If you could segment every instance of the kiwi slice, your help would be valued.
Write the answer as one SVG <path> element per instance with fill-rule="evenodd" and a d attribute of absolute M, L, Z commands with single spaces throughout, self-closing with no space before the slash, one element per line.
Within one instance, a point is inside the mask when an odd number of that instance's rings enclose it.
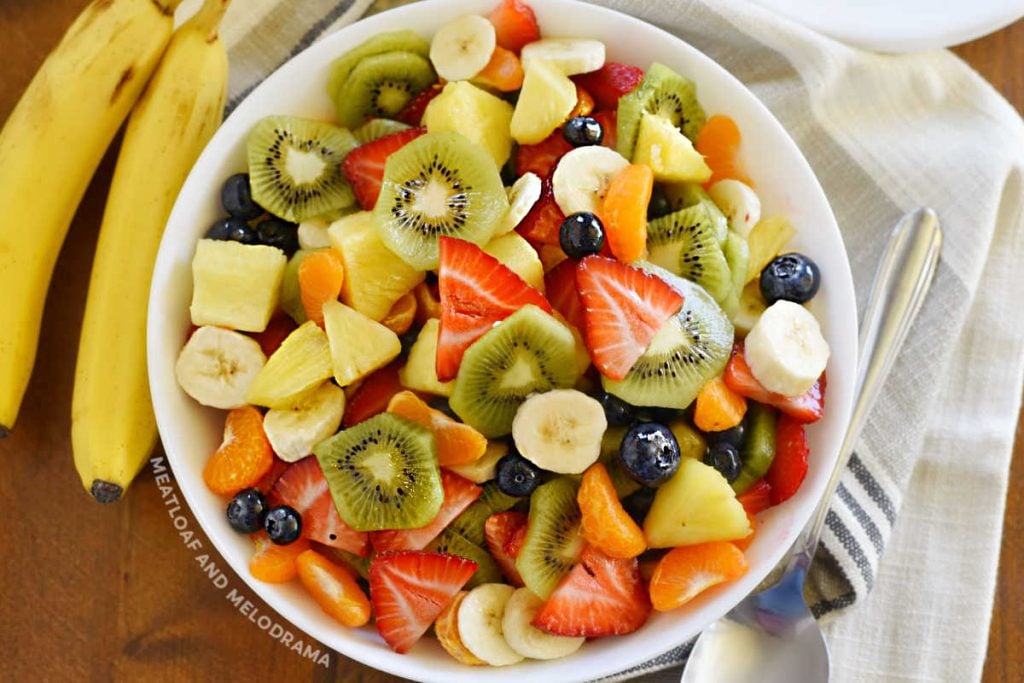
<path fill-rule="evenodd" d="M 489 509 L 491 514 L 510 510 L 518 504 L 523 499 L 506 494 L 500 490 L 495 482 L 489 482 L 483 486 L 483 490 L 477 502 L 485 504 Z"/>
<path fill-rule="evenodd" d="M 358 145 L 353 135 L 347 130 L 321 122 L 289 116 L 270 116 L 259 121 L 250 132 L 247 143 L 252 199 L 271 214 L 293 222 L 297 222 L 346 208 L 355 203 L 354 192 L 342 175 L 341 164 L 348 153 Z"/>
<path fill-rule="evenodd" d="M 538 487 L 531 496 L 527 532 L 520 552 L 516 559 L 516 566 L 528 588 L 545 601 L 577 562 L 584 546 L 584 541 L 580 533 L 581 513 L 576 501 L 577 485 L 572 478 L 562 476 L 554 479 Z"/>
<path fill-rule="evenodd" d="M 716 235 L 719 242 L 723 246 L 728 234 L 728 219 L 703 187 L 696 183 L 674 183 L 663 186 L 663 191 L 673 212 L 701 204 L 705 207 L 714 226 Z"/>
<path fill-rule="evenodd" d="M 619 100 L 617 115 L 617 151 L 628 159 L 632 158 L 642 116 L 646 112 L 664 117 L 681 130 L 691 141 L 695 141 L 706 120 L 706 115 L 697 98 L 695 84 L 661 63 L 653 63 L 639 87 Z"/>
<path fill-rule="evenodd" d="M 746 424 L 744 438 L 740 450 L 740 455 L 742 464 L 739 476 L 730 484 L 738 496 L 745 492 L 750 486 L 767 472 L 776 454 L 776 427 L 777 413 L 773 408 L 751 401 L 745 419 Z"/>
<path fill-rule="evenodd" d="M 374 118 L 369 120 L 358 128 L 353 131 L 354 136 L 360 144 L 365 144 L 395 132 L 399 132 L 411 128 L 407 124 L 387 118 Z"/>
<path fill-rule="evenodd" d="M 731 272 L 725 256 L 716 236 L 713 222 L 705 205 L 698 204 L 648 222 L 647 242 L 649 253 L 649 261 L 700 285 L 718 302 L 724 301 L 734 289 Z"/>
<path fill-rule="evenodd" d="M 364 580 L 369 580 L 369 566 L 371 561 L 371 557 L 363 557 L 342 549 L 328 546 L 324 546 L 323 551 L 344 565 L 356 572 L 358 576 Z"/>
<path fill-rule="evenodd" d="M 732 290 L 722 303 L 722 308 L 732 321 L 741 308 L 740 298 L 743 290 L 750 259 L 749 247 L 745 238 L 737 232 L 729 230 L 726 241 L 723 246 L 723 252 L 730 270 Z"/>
<path fill-rule="evenodd" d="M 450 399 L 451 407 L 461 419 L 488 437 L 497 437 L 510 433 L 514 416 L 519 406 L 530 394 L 573 386 L 576 378 L 574 338 L 568 328 L 535 306 L 527 305 L 490 330 L 465 351 Z"/>
<path fill-rule="evenodd" d="M 430 43 L 414 31 L 406 29 L 378 34 L 333 61 L 329 68 L 327 84 L 327 94 L 333 101 L 355 67 L 364 59 L 368 57 L 389 52 L 399 51 L 417 54 L 425 58 L 429 56 Z"/>
<path fill-rule="evenodd" d="M 425 270 L 438 267 L 439 236 L 452 236 L 482 245 L 487 243 L 509 210 L 508 198 L 491 154 L 453 130 L 423 134 L 387 158 L 382 188 L 375 209 L 380 235 L 386 246 L 415 268 Z"/>
<path fill-rule="evenodd" d="M 448 529 L 456 532 L 475 545 L 483 546 L 486 541 L 484 528 L 487 519 L 493 512 L 487 503 L 477 500 L 448 525 Z"/>
<path fill-rule="evenodd" d="M 602 383 L 606 391 L 634 405 L 684 409 L 690 405 L 705 383 L 722 372 L 730 356 L 734 338 L 733 326 L 713 298 L 700 286 L 650 264 L 642 263 L 641 267 L 663 279 L 685 297 L 680 311 L 661 328 L 648 348 L 623 380 L 617 381 L 602 377 Z"/>
<path fill-rule="evenodd" d="M 382 413 L 319 443 L 313 449 L 327 480 L 331 494 L 340 515 L 349 526 L 358 531 L 415 528 L 425 526 L 437 515 L 443 500 L 443 495 L 433 433 L 412 422 L 389 413 Z"/>
<path fill-rule="evenodd" d="M 501 571 L 488 551 L 468 539 L 450 527 L 442 532 L 427 548 L 432 551 L 459 556 L 476 562 L 479 566 L 467 584 L 468 589 L 483 583 L 498 582 L 502 581 Z"/>
<path fill-rule="evenodd" d="M 412 52 L 394 51 L 366 57 L 357 64 L 337 91 L 334 100 L 338 121 L 345 127 L 356 128 L 368 117 L 394 117 L 418 94 L 438 80 L 429 59 Z"/>

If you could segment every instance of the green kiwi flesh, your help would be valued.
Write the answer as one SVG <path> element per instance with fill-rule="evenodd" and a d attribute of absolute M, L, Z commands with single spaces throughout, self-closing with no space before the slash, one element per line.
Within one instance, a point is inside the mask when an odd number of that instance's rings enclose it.
<path fill-rule="evenodd" d="M 732 289 L 729 295 L 722 303 L 722 307 L 731 320 L 739 312 L 741 305 L 740 301 L 744 286 L 749 263 L 749 247 L 745 238 L 735 231 L 729 230 L 727 238 L 723 247 L 723 252 L 731 274 Z"/>
<path fill-rule="evenodd" d="M 684 409 L 690 405 L 705 383 L 722 372 L 730 356 L 734 339 L 733 326 L 714 299 L 700 286 L 650 264 L 642 263 L 641 267 L 663 279 L 685 297 L 682 309 L 661 328 L 648 348 L 623 380 L 617 381 L 602 377 L 604 390 L 634 405 Z"/>
<path fill-rule="evenodd" d="M 450 398 L 450 406 L 462 420 L 490 438 L 509 434 L 518 407 L 529 395 L 554 389 L 572 387 L 576 379 L 574 338 L 569 328 L 535 306 L 527 305 L 491 329 L 466 350 Z"/>
<path fill-rule="evenodd" d="M 576 563 L 584 547 L 584 541 L 580 533 L 581 513 L 576 500 L 577 486 L 573 479 L 563 476 L 554 479 L 538 487 L 531 496 L 527 530 L 521 550 L 515 562 L 527 588 L 543 600 L 547 599 Z"/>
<path fill-rule="evenodd" d="M 298 222 L 352 206 L 355 201 L 354 193 L 342 175 L 341 165 L 347 154 L 359 144 L 349 131 L 323 122 L 287 116 L 271 116 L 258 121 L 248 136 L 247 147 L 252 199 L 272 214 L 289 221 Z"/>
<path fill-rule="evenodd" d="M 415 53 L 427 59 L 431 43 L 414 31 L 406 29 L 378 34 L 333 61 L 328 69 L 327 94 L 334 101 L 341 87 L 345 82 L 354 68 L 364 59 L 368 57 L 389 52 L 397 51 Z"/>
<path fill-rule="evenodd" d="M 720 244 L 724 245 L 728 232 L 728 219 L 700 184 L 694 183 L 674 183 L 661 186 L 668 201 L 674 212 L 700 204 L 706 208 L 715 228 L 715 233 Z"/>
<path fill-rule="evenodd" d="M 639 86 L 633 91 L 620 99 L 617 111 L 617 151 L 628 159 L 632 158 L 642 116 L 646 112 L 664 117 L 681 130 L 693 142 L 706 122 L 706 115 L 697 98 L 695 83 L 659 63 L 653 63 Z"/>
<path fill-rule="evenodd" d="M 475 545 L 482 546 L 486 542 L 484 528 L 487 519 L 492 513 L 491 508 L 484 502 L 477 500 L 472 504 L 450 523 L 448 529 L 457 532 Z"/>
<path fill-rule="evenodd" d="M 455 555 L 477 562 L 478 568 L 465 586 L 470 589 L 483 583 L 500 582 L 502 578 L 500 569 L 488 551 L 466 538 L 449 526 L 426 548 L 431 551 Z"/>
<path fill-rule="evenodd" d="M 724 301 L 734 289 L 729 265 L 716 237 L 714 223 L 705 205 L 700 203 L 648 222 L 647 242 L 650 262 L 700 285 L 718 302 Z"/>
<path fill-rule="evenodd" d="M 492 157 L 483 149 L 456 132 L 442 131 L 423 135 L 405 145 L 387 159 L 381 191 L 374 210 L 381 239 L 387 247 L 414 268 L 425 270 L 437 268 L 439 259 L 439 237 L 444 236 L 456 237 L 482 246 L 488 242 L 500 225 L 509 208 L 507 195 Z"/>
<path fill-rule="evenodd" d="M 409 129 L 410 126 L 401 122 L 386 118 L 374 118 L 369 120 L 358 128 L 353 131 L 354 136 L 360 144 L 365 144 L 372 141 L 393 133 Z"/>
<path fill-rule="evenodd" d="M 327 480 L 330 492 L 341 517 L 349 526 L 358 531 L 418 528 L 426 525 L 437 515 L 443 500 L 443 495 L 433 433 L 409 420 L 384 412 L 319 443 L 313 449 Z"/>
<path fill-rule="evenodd" d="M 746 425 L 744 438 L 740 450 L 741 467 L 739 476 L 730 485 L 738 495 L 744 492 L 767 472 L 776 454 L 776 428 L 777 412 L 771 408 L 751 401 L 745 419 Z"/>
<path fill-rule="evenodd" d="M 416 53 L 395 51 L 366 57 L 358 63 L 338 90 L 334 99 L 338 121 L 345 127 L 354 128 L 362 124 L 367 117 L 394 117 L 420 92 L 437 81 L 437 77 L 428 59 Z"/>
<path fill-rule="evenodd" d="M 489 482 L 483 485 L 483 490 L 477 502 L 486 504 L 491 513 L 504 512 L 510 510 L 518 504 L 523 499 L 506 494 L 500 490 L 495 482 Z"/>
<path fill-rule="evenodd" d="M 363 557 L 342 549 L 328 546 L 324 546 L 323 550 L 328 554 L 357 573 L 358 576 L 364 580 L 369 580 L 369 566 L 371 559 L 370 557 Z"/>

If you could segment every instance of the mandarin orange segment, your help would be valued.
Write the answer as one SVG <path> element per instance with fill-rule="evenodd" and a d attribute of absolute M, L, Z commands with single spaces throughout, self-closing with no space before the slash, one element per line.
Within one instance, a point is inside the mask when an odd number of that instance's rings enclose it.
<path fill-rule="evenodd" d="M 278 545 L 271 542 L 266 534 L 262 532 L 253 536 L 255 551 L 249 562 L 249 569 L 252 576 L 258 580 L 269 583 L 283 583 L 293 580 L 297 575 L 296 558 L 311 547 L 307 539 L 301 538 L 289 545 Z"/>
<path fill-rule="evenodd" d="M 631 164 L 616 175 L 610 184 L 602 205 L 601 214 L 610 248 L 615 257 L 625 263 L 630 263 L 646 255 L 647 230 L 647 211 L 653 188 L 653 172 L 650 167 L 642 164 Z"/>
<path fill-rule="evenodd" d="M 489 62 L 473 79 L 473 81 L 502 92 L 512 92 L 522 87 L 524 76 L 524 72 L 520 60 L 515 53 L 500 46 L 496 46 Z"/>
<path fill-rule="evenodd" d="M 230 410 L 226 419 L 222 444 L 207 462 L 203 472 L 204 481 L 211 491 L 221 495 L 232 496 L 242 489 L 256 486 L 272 467 L 274 460 L 272 448 L 263 430 L 263 414 L 252 405 Z"/>
<path fill-rule="evenodd" d="M 745 552 L 752 543 L 758 528 L 758 523 L 756 517 L 748 511 L 746 513 L 751 530 L 750 534 L 744 538 L 732 541 L 733 544 L 742 551 Z"/>
<path fill-rule="evenodd" d="M 458 612 L 462 601 L 468 595 L 468 591 L 460 591 L 436 619 L 434 626 L 435 635 L 442 646 L 455 660 L 463 664 L 474 666 L 487 664 L 482 660 L 478 658 L 464 645 L 459 634 L 458 625 Z"/>
<path fill-rule="evenodd" d="M 410 292 L 399 298 L 385 317 L 380 323 L 400 336 L 409 330 L 414 321 L 417 310 L 417 301 L 415 296 Z"/>
<path fill-rule="evenodd" d="M 572 118 L 580 116 L 589 116 L 593 111 L 595 106 L 595 102 L 592 95 L 585 89 L 577 84 L 576 88 L 577 94 L 577 102 L 574 108 L 567 118 Z"/>
<path fill-rule="evenodd" d="M 417 306 L 415 313 L 415 321 L 419 324 L 424 324 L 429 318 L 441 318 L 441 307 L 437 285 L 422 282 L 412 289 L 412 293 L 416 300 Z"/>
<path fill-rule="evenodd" d="M 745 398 L 728 387 L 721 376 L 714 378 L 706 383 L 697 396 L 694 414 L 694 425 L 703 432 L 715 432 L 727 430 L 739 425 L 742 421 L 747 409 L 747 403 Z"/>
<path fill-rule="evenodd" d="M 734 120 L 724 115 L 714 115 L 708 119 L 698 135 L 695 147 L 697 151 L 705 157 L 705 161 L 712 170 L 712 176 L 705 185 L 707 187 L 722 179 L 730 178 L 738 180 L 750 185 L 750 180 L 739 165 L 737 156 L 741 140 L 741 133 Z"/>
<path fill-rule="evenodd" d="M 582 513 L 581 532 L 584 539 L 610 557 L 622 559 L 629 559 L 637 556 L 647 548 L 642 530 L 624 509 L 618 498 L 612 481 L 604 465 L 596 462 L 584 474 L 576 497 Z"/>
<path fill-rule="evenodd" d="M 344 266 L 341 257 L 333 248 L 319 250 L 307 257 L 300 263 L 298 275 L 301 300 L 308 319 L 312 320 L 322 327 L 324 319 L 322 309 L 325 302 L 339 299 L 344 278 Z"/>
<path fill-rule="evenodd" d="M 357 582 L 356 576 L 352 571 L 329 560 L 323 555 L 311 549 L 300 553 L 295 562 L 299 579 L 309 593 L 323 610 L 343 625 L 350 627 L 359 627 L 368 623 L 371 615 L 371 606 L 370 601 Z"/>
<path fill-rule="evenodd" d="M 439 465 L 445 467 L 471 464 L 483 456 L 488 444 L 486 437 L 469 425 L 457 421 L 442 412 L 431 407 L 411 391 L 402 391 L 392 397 L 387 408 L 388 412 L 398 415 L 429 429 L 434 433 Z"/>
<path fill-rule="evenodd" d="M 674 548 L 660 560 L 651 578 L 649 586 L 650 596 L 654 608 L 660 611 L 672 610 L 688 602 L 707 589 L 724 582 L 734 580 L 746 573 L 748 566 L 744 553 L 731 542 L 716 541 L 700 544 Z"/>

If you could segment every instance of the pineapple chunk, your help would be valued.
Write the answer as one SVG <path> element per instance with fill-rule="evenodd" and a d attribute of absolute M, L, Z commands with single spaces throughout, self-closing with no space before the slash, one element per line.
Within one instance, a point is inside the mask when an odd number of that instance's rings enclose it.
<path fill-rule="evenodd" d="M 331 244 L 341 255 L 346 275 L 342 284 L 341 301 L 374 321 L 383 320 L 396 302 L 424 279 L 425 273 L 412 268 L 387 248 L 379 236 L 373 214 L 369 212 L 360 212 L 343 217 L 332 224 L 328 231 Z"/>
<path fill-rule="evenodd" d="M 448 465 L 447 469 L 477 484 L 482 484 L 494 479 L 496 475 L 496 463 L 509 452 L 508 444 L 503 441 L 490 441 L 483 455 L 477 460 L 471 463 L 463 465 Z"/>
<path fill-rule="evenodd" d="M 767 305 L 760 291 L 759 283 L 755 280 L 745 286 L 739 298 L 737 312 L 731 317 L 737 335 L 746 336 L 766 309 Z"/>
<path fill-rule="evenodd" d="M 518 275 L 528 284 L 543 293 L 545 291 L 543 266 L 535 249 L 520 235 L 514 231 L 494 238 L 483 247 L 483 251 L 489 254 Z"/>
<path fill-rule="evenodd" d="M 666 548 L 715 541 L 741 540 L 752 532 L 744 509 L 726 479 L 715 469 L 694 458 L 683 458 L 676 474 L 658 489 L 643 526 L 648 545 L 652 548 Z"/>
<path fill-rule="evenodd" d="M 524 81 L 510 124 L 512 137 L 520 144 L 536 144 L 542 141 L 564 122 L 576 105 L 577 93 L 575 84 L 560 70 L 545 60 L 538 59 L 530 62 L 530 68 L 525 72 Z"/>
<path fill-rule="evenodd" d="M 499 169 L 506 163 L 511 153 L 512 145 L 510 126 L 513 113 L 512 105 L 466 81 L 455 81 L 447 84 L 441 94 L 432 100 L 424 112 L 422 122 L 429 132 L 456 131 L 490 153 Z"/>
<path fill-rule="evenodd" d="M 666 118 L 645 112 L 641 120 L 633 158 L 633 163 L 646 164 L 651 168 L 657 181 L 678 182 L 705 182 L 710 179 L 712 172 L 701 154 L 695 150 L 691 141 Z"/>
<path fill-rule="evenodd" d="M 787 219 L 781 216 L 771 216 L 761 220 L 753 227 L 747 237 L 749 257 L 746 283 L 758 277 L 764 268 L 786 245 L 795 236 L 796 231 Z"/>
<path fill-rule="evenodd" d="M 333 372 L 330 349 L 327 336 L 314 322 L 309 321 L 292 331 L 280 346 L 271 356 L 267 363 L 255 378 L 246 395 L 246 401 L 251 404 L 273 408 L 288 408 L 298 403 L 318 388 Z"/>
<path fill-rule="evenodd" d="M 368 375 L 397 357 L 401 351 L 401 345 L 397 335 L 386 327 L 338 301 L 328 301 L 323 306 L 324 322 L 331 353 L 335 378 L 339 385 L 344 387 Z"/>
<path fill-rule="evenodd" d="M 442 382 L 438 380 L 436 372 L 436 357 L 439 329 L 439 319 L 431 318 L 426 321 L 413 345 L 410 350 L 407 363 L 399 372 L 400 382 L 404 388 L 447 397 L 451 395 L 454 381 Z"/>
<path fill-rule="evenodd" d="M 248 332 L 263 332 L 278 305 L 281 285 L 287 261 L 283 252 L 273 247 L 258 245 L 245 245 L 238 242 L 203 239 L 198 243 L 192 263 L 193 281 L 193 296 L 190 308 L 192 323 L 197 326 L 213 325 Z"/>

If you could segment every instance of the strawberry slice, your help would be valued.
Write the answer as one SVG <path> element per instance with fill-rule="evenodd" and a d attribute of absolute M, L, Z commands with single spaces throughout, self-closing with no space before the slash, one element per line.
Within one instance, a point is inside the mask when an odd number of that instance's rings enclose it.
<path fill-rule="evenodd" d="M 545 179 L 543 183 L 542 195 L 516 229 L 518 233 L 536 247 L 540 245 L 549 245 L 561 250 L 559 238 L 561 227 L 566 217 L 558 206 L 554 196 L 550 179 Z"/>
<path fill-rule="evenodd" d="M 378 632 L 389 646 L 398 653 L 406 653 L 428 629 L 477 570 L 477 563 L 459 556 L 419 551 L 400 551 L 376 555 L 369 565 L 369 577 L 371 602 Z"/>
<path fill-rule="evenodd" d="M 585 330 L 587 346 L 596 367 L 603 375 L 616 380 L 622 380 L 644 352 L 658 331 L 682 306 L 684 296 L 656 276 L 613 259 L 597 256 L 589 256 L 581 260 L 577 268 L 577 286 L 584 308 Z"/>
<path fill-rule="evenodd" d="M 396 118 L 400 121 L 412 126 L 420 126 L 424 112 L 431 101 L 441 93 L 443 87 L 439 82 L 427 88 L 419 93 L 411 100 L 406 105 L 399 113 Z"/>
<path fill-rule="evenodd" d="M 273 487 L 284 472 L 292 466 L 279 458 L 275 454 L 273 458 L 273 463 L 270 469 L 258 483 L 253 487 L 260 491 L 265 495 L 269 494 Z"/>
<path fill-rule="evenodd" d="M 259 344 L 265 356 L 269 358 L 280 346 L 284 340 L 297 326 L 291 317 L 285 313 L 279 310 L 271 319 L 263 332 L 257 333 L 251 335 Z"/>
<path fill-rule="evenodd" d="M 309 456 L 292 464 L 278 479 L 269 495 L 271 505 L 289 505 L 301 514 L 302 522 L 302 537 L 333 547 L 342 549 L 365 557 L 369 551 L 368 533 L 352 530 L 340 516 L 336 508 L 320 465 L 314 456 Z"/>
<path fill-rule="evenodd" d="M 723 376 L 727 386 L 734 391 L 752 400 L 772 406 L 802 423 L 816 422 L 823 414 L 826 385 L 826 377 L 824 372 L 815 385 L 801 396 L 789 397 L 770 392 L 763 387 L 754 376 L 744 356 L 742 343 L 736 343 L 733 349 L 732 355 Z"/>
<path fill-rule="evenodd" d="M 438 273 L 441 314 L 436 362 L 437 378 L 444 382 L 455 378 L 465 350 L 496 324 L 529 303 L 549 313 L 553 311 L 542 293 L 525 283 L 518 275 L 474 244 L 466 241 L 448 237 L 440 237 L 440 257 Z"/>
<path fill-rule="evenodd" d="M 392 397 L 404 389 L 401 384 L 399 376 L 399 365 L 392 363 L 378 370 L 366 378 L 350 399 L 343 418 L 343 426 L 348 429 L 367 419 L 385 411 Z"/>
<path fill-rule="evenodd" d="M 516 153 L 515 169 L 520 176 L 530 172 L 534 173 L 542 179 L 548 179 L 560 159 L 567 153 L 573 149 L 572 145 L 564 138 L 561 127 L 540 143 L 530 145 L 520 145 Z"/>
<path fill-rule="evenodd" d="M 771 505 L 777 505 L 787 500 L 796 493 L 807 474 L 809 450 L 804 425 L 796 419 L 786 414 L 781 414 L 777 420 L 776 431 L 776 454 L 765 477 L 771 488 L 770 497 Z"/>
<path fill-rule="evenodd" d="M 484 528 L 485 538 L 488 549 L 508 581 L 517 587 L 521 587 L 525 584 L 515 564 L 515 560 L 522 546 L 526 533 L 528 517 L 524 512 L 510 511 L 493 514 L 487 518 Z"/>
<path fill-rule="evenodd" d="M 572 80 L 578 85 L 589 91 L 599 109 L 616 109 L 620 98 L 638 87 L 644 78 L 644 71 L 638 67 L 614 62 L 606 62 L 601 68 L 593 72 L 573 76 Z"/>
<path fill-rule="evenodd" d="M 559 585 L 533 618 L 532 625 L 553 634 L 576 637 L 597 637 L 630 633 L 641 627 L 650 615 L 652 607 L 648 591 L 640 574 L 638 562 L 635 558 L 627 560 L 610 558 L 589 545 L 582 554 L 580 562 Z"/>
<path fill-rule="evenodd" d="M 446 470 L 441 469 L 442 486 L 444 490 L 444 500 L 438 513 L 432 521 L 423 527 L 409 529 L 376 531 L 370 533 L 370 541 L 377 552 L 399 550 L 420 550 L 427 546 L 453 520 L 457 517 L 478 498 L 482 491 L 480 487 L 466 479 Z"/>
<path fill-rule="evenodd" d="M 570 259 L 562 262 L 546 273 L 545 278 L 545 289 L 546 295 L 553 308 L 578 330 L 582 332 L 585 327 L 583 305 L 578 294 L 576 284 L 576 263 Z"/>
<path fill-rule="evenodd" d="M 602 145 L 612 149 L 616 149 L 617 141 L 617 111 L 614 109 L 595 112 L 591 116 L 600 123 L 603 131 Z"/>
<path fill-rule="evenodd" d="M 381 189 L 386 161 L 388 157 L 411 141 L 426 133 L 426 129 L 414 128 L 393 133 L 363 145 L 350 152 L 342 164 L 342 171 L 345 177 L 352 186 L 360 206 L 366 210 L 372 209 L 375 205 Z"/>
<path fill-rule="evenodd" d="M 742 494 L 736 497 L 750 517 L 755 515 L 771 507 L 771 486 L 763 478 L 756 481 Z"/>
<path fill-rule="evenodd" d="M 497 45 L 517 53 L 527 44 L 539 40 L 541 36 L 540 29 L 534 13 L 531 7 L 521 0 L 504 0 L 486 17 L 495 27 Z"/>

